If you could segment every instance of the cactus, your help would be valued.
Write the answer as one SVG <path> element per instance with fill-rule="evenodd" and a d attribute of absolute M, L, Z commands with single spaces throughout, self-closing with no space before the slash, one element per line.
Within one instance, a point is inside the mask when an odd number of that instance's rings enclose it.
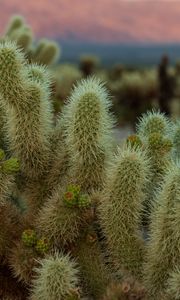
<path fill-rule="evenodd" d="M 143 200 L 145 196 L 143 193 L 143 186 L 146 182 L 148 174 L 148 161 L 142 151 L 127 148 L 122 151 L 119 150 L 108 172 L 106 187 L 103 193 L 99 209 L 100 220 L 103 231 L 107 240 L 109 251 L 116 263 L 117 268 L 136 276 L 141 277 L 142 269 L 142 263 L 145 251 L 144 246 L 145 248 L 144 242 L 140 233 L 140 226 Z"/>
<path fill-rule="evenodd" d="M 34 269 L 37 264 L 38 255 L 34 250 L 33 248 L 28 247 L 24 246 L 21 242 L 17 242 L 12 248 L 9 254 L 8 259 L 11 269 L 13 273 L 14 277 L 16 277 L 21 281 L 27 284 L 28 285 L 30 284 L 34 275 L 35 274 Z"/>
<path fill-rule="evenodd" d="M 11 36 L 12 33 L 16 30 L 22 27 L 23 27 L 25 21 L 23 17 L 19 15 L 16 15 L 12 17 L 8 25 L 5 33 L 8 37 Z"/>
<path fill-rule="evenodd" d="M 35 299 L 44 300 L 58 300 L 65 299 L 71 294 L 72 290 L 76 288 L 78 283 L 78 270 L 76 265 L 74 261 L 67 255 L 66 256 L 61 254 L 56 253 L 52 256 L 49 256 L 40 261 L 39 260 L 39 265 L 36 269 L 36 277 L 33 281 L 32 292 L 31 300 L 37 300 Z"/>
<path fill-rule="evenodd" d="M 78 237 L 80 228 L 83 223 L 80 210 L 77 208 L 72 207 L 68 207 L 64 202 L 63 196 L 63 192 L 60 188 L 60 190 L 56 190 L 52 196 L 43 207 L 39 214 L 37 218 L 37 227 L 42 235 L 46 237 L 49 242 L 59 246 L 64 245 L 71 242 L 74 242 L 77 237 Z"/>
<path fill-rule="evenodd" d="M 174 147 L 172 152 L 174 160 L 176 160 L 180 159 L 180 122 L 178 121 L 174 124 L 173 131 L 173 135 L 172 140 L 173 138 L 173 143 Z"/>
<path fill-rule="evenodd" d="M 94 55 L 82 55 L 80 58 L 80 68 L 83 73 L 85 77 L 92 75 L 95 71 L 100 62 L 99 58 Z"/>
<path fill-rule="evenodd" d="M 146 285 L 149 293 L 152 299 L 157 299 L 162 293 L 165 290 L 170 272 L 172 272 L 178 263 L 180 256 L 179 246 L 180 240 L 179 229 L 179 211 L 180 191 L 179 187 L 180 181 L 180 169 L 179 165 L 172 165 L 167 174 L 162 185 L 161 189 L 157 195 L 156 200 L 151 218 L 150 227 L 150 236 L 147 247 L 147 251 L 145 267 L 144 272 Z"/>
<path fill-rule="evenodd" d="M 70 160 L 70 164 L 72 167 L 72 179 L 77 184 L 81 186 L 82 191 L 89 192 L 104 187 L 105 167 L 109 154 L 109 148 L 111 141 L 110 137 L 112 125 L 112 119 L 108 111 L 110 104 L 109 97 L 102 83 L 94 78 L 90 78 L 85 81 L 81 81 L 75 88 L 66 108 L 64 111 L 65 124 L 66 142 L 69 152 Z"/>
<path fill-rule="evenodd" d="M 15 206 L 15 205 L 9 202 L 7 198 L 3 199 L 1 197 L 0 204 L 0 217 L 1 215 L 0 222 L 0 259 L 4 259 L 4 256 L 7 257 L 7 255 L 10 251 L 13 244 L 15 240 L 19 238 L 22 228 L 22 219 L 20 214 L 18 210 Z"/>
<path fill-rule="evenodd" d="M 106 287 L 110 279 L 111 274 L 106 265 L 104 259 L 100 244 L 99 245 L 97 234 L 93 228 L 88 228 L 85 233 L 80 239 L 75 250 L 75 256 L 77 256 L 77 260 L 80 267 L 81 277 L 82 284 L 86 293 L 90 294 L 94 299 L 98 299 L 102 296 L 106 289 Z"/>
<path fill-rule="evenodd" d="M 60 53 L 60 49 L 57 44 L 56 42 L 52 42 L 45 39 L 39 42 L 39 45 L 38 45 L 33 57 L 36 62 L 40 64 L 49 65 L 53 64 L 54 63 L 59 59 Z"/>
<path fill-rule="evenodd" d="M 137 126 L 137 131 L 138 135 L 142 142 L 143 146 L 146 150 L 148 156 L 150 160 L 151 174 L 148 185 L 146 187 L 146 198 L 144 202 L 144 212 L 143 223 L 147 226 L 149 222 L 149 217 L 154 200 L 156 192 L 163 180 L 165 174 L 168 168 L 171 163 L 172 140 L 170 136 L 171 124 L 165 115 L 158 112 L 153 111 L 145 114 L 141 117 Z"/>
<path fill-rule="evenodd" d="M 22 55 L 15 45 L 10 42 L 6 42 L 0 46 L 0 62 L 3 66 L 0 71 L 1 81 L 0 79 L 1 91 L 3 104 L 8 112 L 7 128 L 9 141 L 11 149 L 19 160 L 22 161 L 21 168 L 22 172 L 27 176 L 37 177 L 38 175 L 42 175 L 49 155 L 49 146 L 48 135 L 51 129 L 50 121 L 46 119 L 46 115 L 49 115 L 50 105 L 46 103 L 48 97 L 43 86 L 37 82 L 28 80 L 28 76 L 26 68 L 24 67 L 25 61 Z M 41 127 L 40 124 L 46 125 Z M 12 91 L 16 91 L 16 95 Z"/>
<path fill-rule="evenodd" d="M 129 300 L 134 299 L 145 300 L 147 299 L 146 294 L 146 292 L 144 288 L 140 283 L 133 280 L 133 278 L 126 278 L 128 279 L 124 279 L 121 283 L 112 283 L 109 285 L 108 286 L 106 293 L 106 294 L 103 298 L 103 300 Z"/>
<path fill-rule="evenodd" d="M 170 123 L 167 117 L 163 114 L 158 111 L 151 111 L 153 112 L 148 112 L 141 117 L 137 126 L 137 130 L 138 134 L 142 139 L 147 136 L 154 133 L 158 133 L 161 135 L 165 135 L 169 132 L 170 128 Z"/>
<path fill-rule="evenodd" d="M 169 299 L 179 300 L 180 298 L 180 273 L 179 268 L 176 267 L 174 271 L 173 272 L 169 274 L 169 277 L 167 287 L 166 294 L 167 294 Z"/>
<path fill-rule="evenodd" d="M 180 297 L 179 286 L 179 264 L 180 254 L 179 239 L 179 201 L 180 167 L 177 161 L 179 155 L 178 151 L 179 121 L 170 121 L 163 113 L 152 111 L 147 113 L 140 119 L 135 135 L 128 137 L 124 145 L 116 146 L 113 140 L 113 117 L 111 113 L 111 100 L 104 84 L 98 78 L 92 77 L 77 82 L 70 93 L 71 79 L 62 93 L 57 93 L 55 77 L 60 76 L 61 86 L 65 83 L 71 68 L 67 69 L 65 78 L 60 66 L 48 68 L 54 60 L 58 51 L 57 45 L 45 40 L 34 45 L 29 25 L 24 20 L 18 17 L 11 22 L 0 42 L 0 203 L 0 299 L 64 300 L 91 299 L 146 299 L 146 294 L 152 299 L 174 299 Z M 135 72 L 130 75 L 125 70 L 119 83 L 124 100 L 130 94 L 140 110 L 139 102 L 156 86 L 150 82 L 144 84 L 144 77 L 152 76 L 155 80 L 154 71 L 150 74 Z M 68 99 L 59 115 L 53 111 L 52 99 L 60 96 L 64 99 L 67 94 Z M 99 75 L 108 80 L 108 73 L 103 69 Z M 78 71 L 73 76 L 73 83 L 76 78 L 81 78 L 82 74 Z M 148 215 L 149 228 L 141 220 Z M 37 59 L 45 62 L 46 66 L 38 65 Z M 23 34 L 29 34 L 29 38 L 23 40 Z"/>
<path fill-rule="evenodd" d="M 16 41 L 17 45 L 25 51 L 28 51 L 31 46 L 31 45 L 33 41 L 33 35 L 32 30 L 28 27 L 23 26 L 15 30 L 11 33 L 10 38 L 12 41 Z"/>
<path fill-rule="evenodd" d="M 27 24 L 25 19 L 21 16 L 15 15 L 10 20 L 6 30 L 3 37 L 2 36 L 2 41 L 11 41 L 16 42 L 19 47 L 25 52 L 27 57 L 30 62 L 35 62 L 41 64 L 48 65 L 52 65 L 57 62 L 60 56 L 60 48 L 58 44 L 54 41 L 51 41 L 47 39 L 43 39 L 39 41 L 39 43 L 35 46 L 33 33 L 30 26 Z"/>

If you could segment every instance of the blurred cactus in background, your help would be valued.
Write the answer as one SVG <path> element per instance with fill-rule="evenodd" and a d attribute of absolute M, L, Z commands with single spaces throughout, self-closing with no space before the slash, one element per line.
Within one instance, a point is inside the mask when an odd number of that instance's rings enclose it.
<path fill-rule="evenodd" d="M 107 88 L 116 96 L 120 106 L 124 103 L 127 111 L 132 110 L 131 120 L 134 126 L 137 116 L 147 108 L 156 107 L 156 98 L 158 94 L 158 80 L 156 70 L 128 71 L 122 68 L 109 71 L 99 70 L 94 71 L 86 65 L 81 72 L 77 67 L 65 64 L 54 65 L 59 51 L 56 44 L 44 39 L 33 49 L 32 33 L 22 17 L 15 17 L 11 21 L 0 43 L 0 183 L 0 300 L 76 300 L 80 299 L 115 300 L 166 300 L 180 299 L 179 276 L 180 243 L 179 224 L 180 209 L 179 119 L 174 121 L 158 110 L 150 110 L 139 119 L 135 133 L 117 146 L 113 136 L 115 119 L 112 113 L 113 101 Z M 62 101 L 62 108 L 52 102 Z M 100 78 L 108 79 L 105 84 L 98 78 L 98 73 Z M 95 72 L 96 76 L 88 76 L 87 72 Z"/>
<path fill-rule="evenodd" d="M 17 45 L 25 51 L 26 55 L 31 62 L 36 62 L 40 64 L 50 65 L 58 61 L 60 54 L 60 48 L 58 44 L 56 42 L 45 39 L 40 40 L 38 43 L 39 44 L 35 43 L 33 33 L 30 27 L 29 26 L 21 16 L 13 16 L 8 25 L 4 35 L 2 38 L 4 40 L 8 39 L 12 41 L 16 41 Z"/>
<path fill-rule="evenodd" d="M 97 56 L 93 55 L 89 55 L 85 54 L 87 55 L 82 55 L 80 58 L 80 69 L 82 72 L 85 78 L 86 77 L 92 75 L 95 71 L 100 62 L 99 58 Z"/>
<path fill-rule="evenodd" d="M 165 113 L 165 114 L 170 115 L 170 102 L 172 99 L 173 95 L 173 91 L 174 79 L 168 72 L 169 59 L 167 55 L 163 55 L 165 56 L 162 56 L 161 61 L 159 65 L 158 71 L 159 83 L 159 102 L 160 110 Z"/>

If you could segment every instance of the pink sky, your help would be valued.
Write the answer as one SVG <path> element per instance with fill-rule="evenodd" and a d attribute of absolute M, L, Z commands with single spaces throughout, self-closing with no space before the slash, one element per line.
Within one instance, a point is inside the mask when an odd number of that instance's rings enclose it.
<path fill-rule="evenodd" d="M 21 14 L 25 16 L 27 20 L 32 26 L 37 36 L 56 37 L 64 38 L 72 36 L 79 39 L 85 40 L 105 42 L 129 42 L 133 41 L 142 42 L 180 42 L 180 0 L 28 0 L 0 0 L 0 27 L 2 33 L 9 18 L 13 14 Z"/>

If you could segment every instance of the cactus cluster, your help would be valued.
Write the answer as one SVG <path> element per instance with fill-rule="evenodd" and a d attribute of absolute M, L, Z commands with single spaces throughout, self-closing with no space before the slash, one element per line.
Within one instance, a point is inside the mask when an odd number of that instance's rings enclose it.
<path fill-rule="evenodd" d="M 65 300 L 88 299 L 106 300 L 131 299 L 180 299 L 179 287 L 180 233 L 179 235 L 180 183 L 179 146 L 178 142 L 179 130 L 179 122 L 173 123 L 163 114 L 157 111 L 152 111 L 143 115 L 138 122 L 136 135 L 129 137 L 122 146 L 115 147 L 113 140 L 114 117 L 111 112 L 111 99 L 103 83 L 95 77 L 89 77 L 80 81 L 73 89 L 69 99 L 55 122 L 51 99 L 51 79 L 47 68 L 29 62 L 25 57 L 24 53 L 15 42 L 3 38 L 0 45 L 0 120 L 2 127 L 0 160 L 0 299 L 29 300 Z M 16 20 L 6 33 L 8 34 L 22 26 L 22 20 Z"/>
<path fill-rule="evenodd" d="M 15 41 L 19 47 L 24 50 L 29 61 L 38 63 L 39 64 L 51 65 L 55 63 L 59 59 L 60 53 L 60 48 L 56 42 L 48 40 L 49 39 L 42 39 L 37 42 L 35 42 L 33 32 L 30 26 L 26 23 L 25 19 L 21 16 L 19 15 L 15 15 L 17 16 L 12 17 L 10 21 L 2 38 L 0 39 L 5 40 L 9 39 L 7 40 Z"/>

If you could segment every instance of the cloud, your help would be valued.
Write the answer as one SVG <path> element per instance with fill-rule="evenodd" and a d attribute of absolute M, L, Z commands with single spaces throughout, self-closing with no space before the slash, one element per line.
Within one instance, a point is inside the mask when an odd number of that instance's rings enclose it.
<path fill-rule="evenodd" d="M 29 1 L 15 0 L 1 0 L 0 21 L 0 28 L 5 28 L 9 18 L 13 14 L 23 14 L 32 26 L 35 32 L 38 37 L 44 36 L 65 38 L 72 36 L 77 39 L 107 42 L 127 42 L 131 41 L 144 42 L 176 42 L 180 41 L 180 31 L 179 27 L 180 13 L 180 2 L 171 0 L 82 0 L 33 0 Z"/>

